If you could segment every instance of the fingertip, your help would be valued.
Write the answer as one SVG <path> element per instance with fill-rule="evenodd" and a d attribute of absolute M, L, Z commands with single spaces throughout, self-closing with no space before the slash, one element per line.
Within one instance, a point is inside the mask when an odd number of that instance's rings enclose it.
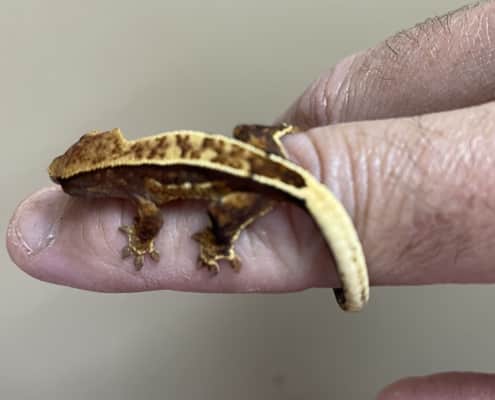
<path fill-rule="evenodd" d="M 33 194 L 20 203 L 14 212 L 9 222 L 6 237 L 6 246 L 9 254 L 14 263 L 30 275 L 34 274 L 30 267 L 32 264 L 30 261 L 36 258 L 48 248 L 49 248 L 53 241 L 54 235 L 69 198 L 65 195 L 57 187 L 53 187 L 44 188 Z"/>
<path fill-rule="evenodd" d="M 356 60 L 360 58 L 363 53 L 356 53 L 343 59 L 327 71 L 323 73 L 305 89 L 303 93 L 292 103 L 286 111 L 277 118 L 278 123 L 285 122 L 297 126 L 301 129 L 306 130 L 316 127 L 342 122 L 345 118 L 346 112 L 348 111 L 346 107 L 349 100 L 349 86 L 352 80 L 351 69 Z"/>
<path fill-rule="evenodd" d="M 90 205 L 81 208 L 79 202 L 68 196 L 57 187 L 53 186 L 37 191 L 21 202 L 14 212 L 7 229 L 6 245 L 10 258 L 22 271 L 35 278 L 47 282 L 97 291 L 117 291 L 121 288 L 136 290 L 142 282 L 140 279 L 130 279 L 124 268 L 117 270 L 107 261 L 115 252 L 109 252 L 102 226 L 106 223 L 101 223 L 102 214 L 95 218 L 85 218 L 81 216 L 106 209 L 103 205 L 96 209 Z"/>

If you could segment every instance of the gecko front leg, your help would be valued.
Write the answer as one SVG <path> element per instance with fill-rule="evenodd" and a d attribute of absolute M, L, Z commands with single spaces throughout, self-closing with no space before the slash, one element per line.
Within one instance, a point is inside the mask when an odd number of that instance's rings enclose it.
<path fill-rule="evenodd" d="M 200 265 L 215 273 L 219 273 L 219 268 L 218 261 L 223 259 L 229 261 L 232 268 L 236 271 L 240 271 L 241 263 L 234 250 L 234 243 L 243 229 L 257 218 L 267 213 L 273 207 L 273 202 L 257 194 L 240 192 L 234 192 L 224 196 L 210 204 L 208 208 L 208 212 L 212 225 L 193 235 L 193 239 L 199 242 L 200 246 L 200 251 L 198 259 Z"/>
<path fill-rule="evenodd" d="M 128 243 L 122 250 L 122 257 L 125 258 L 132 255 L 134 256 L 134 263 L 137 270 L 141 269 L 144 263 L 144 257 L 147 253 L 155 261 L 159 261 L 159 253 L 154 246 L 154 239 L 163 225 L 163 220 L 161 211 L 155 203 L 136 194 L 134 198 L 137 204 L 137 215 L 134 224 L 130 226 L 126 225 L 121 226 L 119 229 L 127 235 Z"/>

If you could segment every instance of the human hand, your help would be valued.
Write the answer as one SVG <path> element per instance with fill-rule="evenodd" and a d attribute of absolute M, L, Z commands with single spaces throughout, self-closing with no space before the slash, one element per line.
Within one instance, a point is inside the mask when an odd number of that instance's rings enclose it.
<path fill-rule="evenodd" d="M 495 58 L 493 52 L 495 5 L 489 2 L 426 23 L 395 36 L 375 48 L 346 59 L 312 85 L 281 119 L 303 127 L 307 131 L 283 140 L 291 158 L 326 183 L 341 200 L 354 219 L 367 257 L 371 281 L 375 285 L 407 285 L 453 282 L 495 282 L 495 271 L 491 266 L 495 250 L 495 226 L 489 222 L 495 206 L 493 159 L 495 147 L 495 103 Z M 334 271 L 329 271 L 326 247 L 309 217 L 294 207 L 280 206 L 257 222 L 241 235 L 236 247 L 243 264 L 242 273 L 236 274 L 226 268 L 214 279 L 207 279 L 208 273 L 196 271 L 197 244 L 189 237 L 207 223 L 203 206 L 186 202 L 166 208 L 165 224 L 156 243 L 163 256 L 158 265 L 149 265 L 136 274 L 131 261 L 123 263 L 119 255 L 126 239 L 116 228 L 132 219 L 130 205 L 112 200 L 95 202 L 70 198 L 53 186 L 35 194 L 19 205 L 9 227 L 7 242 L 11 257 L 24 271 L 40 279 L 85 289 L 111 292 L 163 289 L 228 292 L 289 291 L 318 286 L 334 286 L 338 284 Z M 382 399 L 403 399 L 423 393 L 453 399 L 467 393 L 495 393 L 495 378 L 485 375 L 441 375 L 393 385 L 382 393 Z M 387 117 L 382 121 L 356 122 Z M 404 118 L 425 113 L 434 113 L 425 116 Z"/>

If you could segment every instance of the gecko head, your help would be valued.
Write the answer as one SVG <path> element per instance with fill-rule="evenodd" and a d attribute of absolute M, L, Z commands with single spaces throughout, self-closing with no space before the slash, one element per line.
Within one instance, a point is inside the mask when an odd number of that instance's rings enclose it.
<path fill-rule="evenodd" d="M 102 132 L 93 131 L 85 134 L 78 141 L 68 148 L 66 152 L 56 157 L 49 165 L 48 170 L 50 179 L 56 183 L 60 183 L 61 180 L 69 178 L 77 174 L 93 170 L 98 163 L 108 159 L 120 150 L 123 138 L 120 129 L 113 129 L 113 130 Z"/>

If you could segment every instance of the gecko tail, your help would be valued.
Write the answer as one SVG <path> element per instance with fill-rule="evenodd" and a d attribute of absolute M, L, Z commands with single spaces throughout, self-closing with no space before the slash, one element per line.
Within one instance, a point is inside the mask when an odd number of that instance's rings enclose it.
<path fill-rule="evenodd" d="M 307 187 L 308 191 L 305 197 L 307 209 L 320 229 L 335 258 L 337 271 L 342 287 L 334 289 L 336 299 L 341 308 L 346 311 L 359 311 L 367 302 L 369 298 L 369 282 L 365 258 L 356 230 L 350 217 L 342 205 L 331 193 L 327 188 L 315 180 Z"/>

